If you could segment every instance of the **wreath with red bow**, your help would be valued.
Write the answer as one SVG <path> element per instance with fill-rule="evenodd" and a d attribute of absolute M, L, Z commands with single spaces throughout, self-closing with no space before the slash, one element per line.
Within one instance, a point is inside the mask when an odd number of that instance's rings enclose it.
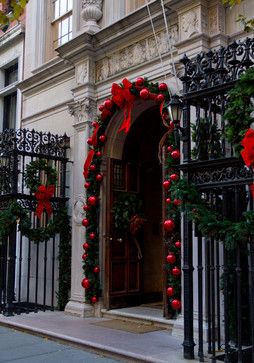
<path fill-rule="evenodd" d="M 35 196 L 37 200 L 37 205 L 35 215 L 40 219 L 44 209 L 49 217 L 52 213 L 53 209 L 50 200 L 54 195 L 57 178 L 57 173 L 55 169 L 51 167 L 46 159 L 39 159 L 32 162 L 26 166 L 26 171 L 24 177 L 26 185 Z"/>

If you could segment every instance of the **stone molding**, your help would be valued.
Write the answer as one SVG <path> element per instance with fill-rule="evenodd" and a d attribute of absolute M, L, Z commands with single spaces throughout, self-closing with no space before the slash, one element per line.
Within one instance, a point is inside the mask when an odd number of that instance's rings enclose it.
<path fill-rule="evenodd" d="M 68 104 L 68 109 L 71 116 L 74 116 L 75 120 L 74 125 L 78 125 L 78 124 L 86 122 L 87 123 L 92 121 L 96 116 L 97 107 L 96 106 L 96 102 L 91 98 L 87 97 L 82 100 L 69 103 Z"/>
<path fill-rule="evenodd" d="M 152 35 L 147 38 L 141 40 L 137 42 L 113 53 L 108 56 L 103 58 L 95 63 L 95 78 L 96 82 L 102 81 L 116 74 L 135 66 L 143 64 L 143 63 L 154 59 L 158 59 L 158 54 L 154 37 Z M 161 54 L 165 54 L 169 52 L 169 46 L 166 31 L 164 30 L 157 33 L 157 39 L 159 47 Z M 170 28 L 171 39 L 173 47 L 177 43 L 178 39 L 178 28 L 176 24 Z"/>
<path fill-rule="evenodd" d="M 208 10 L 208 27 L 209 35 L 212 36 L 213 36 L 219 33 L 225 34 L 225 11 L 222 5 L 221 4 L 217 4 L 213 6 L 211 6 Z"/>
<path fill-rule="evenodd" d="M 100 30 L 100 26 L 96 23 L 101 19 L 102 15 L 102 0 L 82 0 L 82 8 L 81 15 L 82 17 L 85 22 L 85 30 L 90 33 L 95 33 Z"/>

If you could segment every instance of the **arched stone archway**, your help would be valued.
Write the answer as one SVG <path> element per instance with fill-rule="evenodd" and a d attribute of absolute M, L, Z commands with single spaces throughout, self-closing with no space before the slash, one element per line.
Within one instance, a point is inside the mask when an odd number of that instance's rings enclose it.
<path fill-rule="evenodd" d="M 109 308 L 138 305 L 143 303 L 162 302 L 163 278 L 163 244 L 161 227 L 162 215 L 162 170 L 158 157 L 158 148 L 159 142 L 166 129 L 162 122 L 158 104 L 153 101 L 137 100 L 133 108 L 132 117 L 132 124 L 128 133 L 117 133 L 123 117 L 121 112 L 117 112 L 112 118 L 107 129 L 107 143 L 104 150 L 105 157 L 103 162 L 105 178 L 105 182 L 101 192 L 102 209 L 101 218 L 101 224 L 103 239 L 101 254 L 101 261 L 103 268 L 103 289 L 104 305 Z M 116 238 L 112 219 L 112 205 L 115 199 L 124 193 L 134 192 L 143 201 L 143 214 L 146 221 L 139 247 L 131 240 L 123 236 Z M 122 190 L 116 188 L 114 182 L 114 170 L 121 174 L 125 179 Z M 114 169 L 115 164 L 118 169 Z"/>

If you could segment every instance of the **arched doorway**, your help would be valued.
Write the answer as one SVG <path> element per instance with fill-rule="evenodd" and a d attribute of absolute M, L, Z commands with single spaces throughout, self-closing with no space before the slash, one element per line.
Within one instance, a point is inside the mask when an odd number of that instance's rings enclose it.
<path fill-rule="evenodd" d="M 159 162 L 158 155 L 158 147 L 160 139 L 165 132 L 158 106 L 154 104 L 147 109 L 139 113 L 126 137 L 122 141 L 121 149 L 116 158 L 110 157 L 108 165 L 110 172 L 108 176 L 107 199 L 107 211 L 111 211 L 106 219 L 108 240 L 106 244 L 105 257 L 106 261 L 105 270 L 105 299 L 107 308 L 115 308 L 139 305 L 149 303 L 162 303 L 163 279 L 163 243 L 161 223 L 162 219 L 162 167 Z M 116 200 L 123 199 L 125 195 L 133 195 L 143 202 L 141 213 L 145 220 L 142 232 L 135 241 L 128 232 L 120 236 L 115 229 L 112 209 Z"/>

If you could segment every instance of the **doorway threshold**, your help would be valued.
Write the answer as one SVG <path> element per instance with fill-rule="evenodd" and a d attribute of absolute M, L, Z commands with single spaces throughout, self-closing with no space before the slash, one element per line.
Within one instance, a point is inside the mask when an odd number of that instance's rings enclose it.
<path fill-rule="evenodd" d="M 170 320 L 163 317 L 163 311 L 161 307 L 161 309 L 156 306 L 153 306 L 150 304 L 141 305 L 132 307 L 120 308 L 110 310 L 102 309 L 101 312 L 103 317 L 105 318 L 118 319 L 127 321 L 138 322 L 143 324 L 147 324 L 152 325 L 163 328 L 168 330 L 172 330 L 175 320 Z"/>

